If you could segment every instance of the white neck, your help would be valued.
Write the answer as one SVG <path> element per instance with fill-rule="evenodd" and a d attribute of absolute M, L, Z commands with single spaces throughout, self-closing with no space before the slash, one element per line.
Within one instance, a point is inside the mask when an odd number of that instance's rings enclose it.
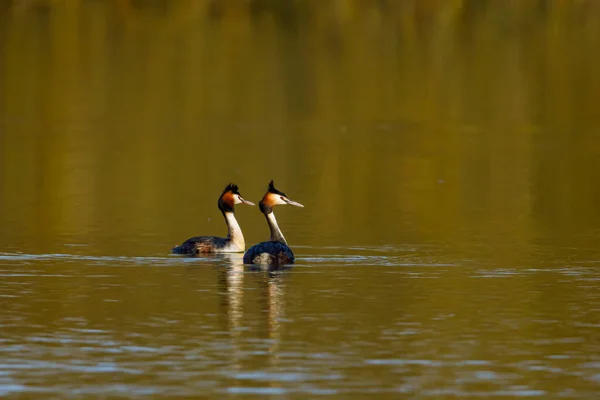
<path fill-rule="evenodd" d="M 278 225 L 275 217 L 273 212 L 272 212 L 268 214 L 265 214 L 270 230 L 271 234 L 269 240 L 270 241 L 278 241 L 287 244 L 287 243 Z"/>
<path fill-rule="evenodd" d="M 225 212 L 224 215 L 228 229 L 228 233 L 227 238 L 232 241 L 230 242 L 234 245 L 243 251 L 245 248 L 245 243 L 243 235 L 240 227 L 234 215 L 234 213 L 230 212 Z"/>

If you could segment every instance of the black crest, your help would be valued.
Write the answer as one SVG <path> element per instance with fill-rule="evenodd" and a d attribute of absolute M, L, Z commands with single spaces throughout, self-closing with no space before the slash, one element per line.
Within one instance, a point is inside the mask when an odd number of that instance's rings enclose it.
<path fill-rule="evenodd" d="M 229 204 L 223 200 L 223 195 L 228 192 L 232 192 L 234 194 L 240 195 L 239 190 L 237 185 L 230 183 L 225 188 L 223 192 L 220 196 L 218 202 L 218 208 L 223 212 L 234 212 L 234 208 L 233 204 Z"/>
<path fill-rule="evenodd" d="M 268 191 L 269 193 L 273 193 L 278 195 L 287 197 L 288 196 L 284 193 L 278 190 L 274 187 L 274 183 L 273 180 L 271 180 L 268 187 Z"/>
<path fill-rule="evenodd" d="M 222 193 L 222 195 L 229 191 L 230 191 L 235 194 L 240 194 L 238 190 L 239 190 L 238 186 L 236 184 L 230 183 L 225 187 L 225 188 Z"/>

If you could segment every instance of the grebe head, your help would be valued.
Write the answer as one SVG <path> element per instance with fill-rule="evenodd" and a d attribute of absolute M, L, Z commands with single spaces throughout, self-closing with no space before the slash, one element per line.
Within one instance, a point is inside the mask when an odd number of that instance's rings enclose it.
<path fill-rule="evenodd" d="M 256 204 L 244 199 L 239 192 L 237 185 L 229 183 L 225 188 L 218 201 L 218 205 L 219 209 L 223 212 L 233 212 L 235 203 L 236 204 L 242 203 L 253 206 Z"/>
<path fill-rule="evenodd" d="M 271 180 L 269 184 L 267 192 L 262 199 L 259 204 L 260 209 L 264 214 L 268 214 L 272 212 L 272 208 L 276 205 L 291 205 L 299 207 L 305 207 L 299 203 L 288 198 L 286 194 L 280 191 L 275 188 L 273 180 Z"/>

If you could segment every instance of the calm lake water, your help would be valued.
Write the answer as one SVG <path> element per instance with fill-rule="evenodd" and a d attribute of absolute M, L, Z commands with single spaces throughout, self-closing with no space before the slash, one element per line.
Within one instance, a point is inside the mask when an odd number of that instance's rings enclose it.
<path fill-rule="evenodd" d="M 539 398 L 596 399 L 600 394 L 600 112 L 600 8 L 594 1 L 563 2 L 404 1 L 290 2 L 142 1 L 4 1 L 0 7 L 0 398 L 210 398 L 282 396 L 288 398 Z M 225 225 L 215 203 L 225 184 L 235 181 L 244 197 L 258 203 L 270 180 L 306 208 L 278 207 L 275 214 L 298 260 L 293 268 L 269 271 L 244 267 L 241 254 L 183 258 L 169 255 L 170 248 L 194 235 L 225 235 Z M 248 246 L 268 238 L 268 228 L 257 207 L 239 206 L 235 209 Z"/>

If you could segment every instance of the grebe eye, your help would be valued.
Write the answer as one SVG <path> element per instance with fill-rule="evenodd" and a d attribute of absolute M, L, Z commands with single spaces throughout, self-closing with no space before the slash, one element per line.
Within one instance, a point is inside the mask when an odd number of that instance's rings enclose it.
<path fill-rule="evenodd" d="M 279 199 L 284 200 L 284 197 L 282 196 L 279 197 L 281 198 Z"/>

